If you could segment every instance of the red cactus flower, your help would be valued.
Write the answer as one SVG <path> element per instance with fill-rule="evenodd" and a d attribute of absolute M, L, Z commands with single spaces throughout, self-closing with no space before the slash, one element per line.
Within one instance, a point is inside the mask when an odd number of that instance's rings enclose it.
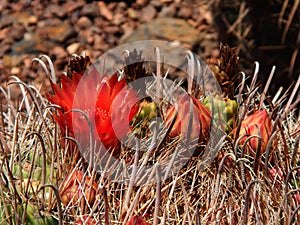
<path fill-rule="evenodd" d="M 130 89 L 126 88 L 126 83 L 125 79 L 118 81 L 118 77 L 115 73 L 112 77 L 108 78 L 104 78 L 100 87 L 100 91 L 97 99 L 96 106 L 96 115 L 95 119 L 97 128 L 98 135 L 106 148 L 115 147 L 119 145 L 122 138 L 125 137 L 129 130 L 129 124 L 130 122 L 138 111 L 137 100 L 136 93 Z"/>
<path fill-rule="evenodd" d="M 239 137 L 245 136 L 240 140 L 240 144 L 244 144 L 244 143 L 248 137 L 246 136 L 259 135 L 260 133 L 261 141 L 261 149 L 264 151 L 271 135 L 272 126 L 272 122 L 266 110 L 259 110 L 242 121 Z M 257 148 L 258 150 L 258 142 L 259 142 L 258 138 L 253 137 L 249 142 L 248 142 L 252 149 L 256 150 Z"/>
<path fill-rule="evenodd" d="M 128 225 L 150 225 L 140 216 L 134 216 L 125 224 Z"/>
<path fill-rule="evenodd" d="M 48 100 L 53 104 L 60 106 L 63 111 L 58 110 L 58 115 L 54 116 L 64 134 L 68 128 L 71 136 L 74 136 L 81 144 L 85 144 L 89 143 L 90 137 L 90 125 L 92 129 L 93 141 L 101 141 L 107 149 L 114 149 L 119 147 L 120 143 L 120 138 L 125 137 L 129 130 L 128 125 L 138 110 L 134 103 L 137 102 L 136 92 L 127 87 L 125 79 L 118 80 L 117 73 L 110 77 L 100 75 L 94 67 L 89 74 L 80 74 L 73 71 L 72 79 L 63 75 L 61 82 L 61 88 L 55 84 L 51 84 L 55 95 L 48 95 Z M 77 108 L 77 112 L 69 112 Z M 117 137 L 115 130 L 119 131 Z M 84 117 L 87 116 L 88 120 Z M 114 128 L 112 122 L 114 122 Z"/>
<path fill-rule="evenodd" d="M 60 194 L 62 202 L 65 206 L 69 205 L 69 204 L 73 205 L 77 203 L 79 199 L 85 199 L 91 206 L 93 202 L 94 202 L 97 190 L 97 183 L 94 181 L 88 176 L 84 176 L 83 172 L 78 170 L 76 170 L 69 173 L 64 181 L 60 190 Z"/>
<path fill-rule="evenodd" d="M 177 103 L 178 105 L 178 114 L 172 129 L 169 136 L 174 137 L 180 135 L 186 136 L 187 135 L 190 118 L 190 99 L 192 100 L 193 108 L 192 130 L 191 131 L 190 138 L 193 140 L 197 138 L 200 140 L 205 140 L 209 137 L 209 133 L 211 118 L 211 113 L 199 100 L 192 96 L 186 95 L 182 96 Z M 167 111 L 165 119 L 167 126 L 170 126 L 172 122 L 175 115 L 176 110 L 175 106 L 171 106 Z"/>

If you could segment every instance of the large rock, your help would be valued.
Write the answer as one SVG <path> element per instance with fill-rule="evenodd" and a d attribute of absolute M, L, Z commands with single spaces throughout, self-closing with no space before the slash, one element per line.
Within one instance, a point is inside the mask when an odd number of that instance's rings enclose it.
<path fill-rule="evenodd" d="M 185 20 L 173 18 L 158 18 L 151 22 L 140 25 L 132 34 L 128 36 L 121 39 L 121 43 L 125 43 L 143 40 L 156 40 L 173 41 L 177 41 L 183 44 L 187 44 L 192 47 L 196 45 L 199 41 L 200 37 L 199 32 L 188 24 Z"/>
<path fill-rule="evenodd" d="M 24 37 L 24 38 L 19 41 L 12 44 L 11 49 L 11 53 L 14 54 L 22 54 L 27 53 L 31 54 L 44 53 L 48 53 L 50 49 L 54 48 L 57 44 L 58 43 L 48 40 L 46 40 L 40 37 L 38 33 L 26 33 Z"/>
<path fill-rule="evenodd" d="M 199 32 L 188 24 L 185 20 L 165 17 L 163 18 L 157 18 L 151 22 L 140 25 L 139 27 L 128 36 L 123 37 L 120 41 L 120 44 L 126 44 L 119 49 L 132 51 L 133 49 L 137 49 L 139 53 L 142 49 L 143 53 L 142 55 L 146 60 L 157 60 L 154 51 L 155 47 L 159 48 L 162 57 L 165 63 L 171 67 L 168 66 L 164 69 L 170 69 L 170 75 L 176 77 L 184 77 L 184 73 L 182 72 L 187 66 L 187 61 L 186 54 L 187 50 L 192 50 L 198 44 L 201 39 Z M 123 61 L 121 50 L 117 50 L 118 54 L 108 54 L 110 58 L 105 59 L 106 62 L 110 61 L 116 64 Z M 158 42 L 160 41 L 167 41 L 165 42 Z M 178 70 L 175 68 L 181 68 Z M 152 40 L 150 41 L 145 41 L 146 40 Z M 155 68 L 153 70 L 155 73 Z"/>
<path fill-rule="evenodd" d="M 0 29 L 4 27 L 9 26 L 15 23 L 24 23 L 24 26 L 27 20 L 30 16 L 30 13 L 26 12 L 19 12 L 13 13 L 7 16 L 4 16 L 0 17 Z"/>
<path fill-rule="evenodd" d="M 67 22 L 61 22 L 61 23 L 56 25 L 50 26 L 46 26 L 39 29 L 38 32 L 42 33 L 43 35 L 40 36 L 47 36 L 50 40 L 62 43 L 72 36 L 76 35 L 76 32 L 73 26 L 69 25 L 71 24 Z"/>

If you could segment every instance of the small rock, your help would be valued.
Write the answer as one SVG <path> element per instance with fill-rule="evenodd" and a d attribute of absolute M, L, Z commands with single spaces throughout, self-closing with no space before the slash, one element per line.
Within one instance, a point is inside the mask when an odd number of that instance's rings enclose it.
<path fill-rule="evenodd" d="M 30 25 L 28 26 L 32 25 L 36 25 L 38 22 L 38 18 L 36 16 L 32 15 L 33 16 L 29 16 L 29 18 L 27 20 L 27 25 Z"/>
<path fill-rule="evenodd" d="M 38 17 L 42 17 L 44 13 L 44 7 L 39 3 L 32 1 L 32 10 L 33 14 L 37 16 Z"/>
<path fill-rule="evenodd" d="M 13 39 L 18 41 L 18 40 L 22 39 L 26 31 L 24 26 L 22 25 L 24 24 L 16 23 L 15 23 L 10 31 L 10 34 L 9 34 Z"/>
<path fill-rule="evenodd" d="M 26 30 L 29 32 L 33 32 L 36 28 L 38 22 L 38 18 L 35 16 L 30 16 L 27 20 L 25 24 Z"/>
<path fill-rule="evenodd" d="M 14 42 L 11 47 L 12 53 L 17 54 L 25 54 L 23 53 L 35 54 L 43 52 L 46 53 L 56 45 L 58 44 L 50 40 L 45 41 L 44 38 L 43 40 L 39 34 L 40 33 L 25 33 L 24 38 L 17 42 Z"/>
<path fill-rule="evenodd" d="M 67 14 L 66 8 L 61 6 L 57 4 L 52 4 L 54 3 L 50 4 L 49 4 L 45 10 L 44 16 L 49 18 L 53 17 L 53 15 L 59 18 L 64 18 Z"/>
<path fill-rule="evenodd" d="M 153 0 L 149 3 L 152 5 L 159 8 L 160 6 L 161 8 L 162 4 L 161 0 Z"/>
<path fill-rule="evenodd" d="M 11 3 L 10 6 L 13 10 L 13 11 L 18 12 L 22 12 L 20 11 L 24 10 L 24 6 L 22 4 L 16 3 Z"/>
<path fill-rule="evenodd" d="M 211 33 L 207 32 L 205 35 L 205 39 L 212 40 L 217 40 L 218 38 L 218 34 L 216 32 L 212 31 Z"/>
<path fill-rule="evenodd" d="M 104 21 L 105 21 L 105 19 L 101 17 L 97 17 L 93 19 L 95 20 L 94 21 L 93 26 L 97 27 L 101 30 L 102 30 Z"/>
<path fill-rule="evenodd" d="M 104 40 L 108 41 L 106 42 L 112 46 L 116 44 L 118 40 L 116 37 L 117 36 L 111 35 L 107 35 L 106 39 Z"/>
<path fill-rule="evenodd" d="M 115 13 L 113 19 L 112 23 L 115 25 L 119 25 L 125 22 L 126 20 L 126 18 L 125 18 L 123 13 Z"/>
<path fill-rule="evenodd" d="M 55 46 L 51 52 L 50 53 L 50 57 L 55 56 L 54 67 L 58 70 L 63 70 L 67 62 L 68 56 L 68 55 L 64 48 L 60 46 Z"/>
<path fill-rule="evenodd" d="M 197 27 L 197 30 L 200 32 L 204 32 L 208 29 L 208 25 L 206 24 L 201 24 L 201 25 Z"/>
<path fill-rule="evenodd" d="M 121 31 L 121 29 L 117 26 L 105 26 L 103 30 L 108 33 L 117 33 Z"/>
<path fill-rule="evenodd" d="M 127 13 L 129 18 L 134 19 L 134 20 L 139 18 L 139 15 L 137 11 L 132 8 L 128 8 Z"/>
<path fill-rule="evenodd" d="M 70 13 L 78 9 L 83 7 L 86 3 L 84 1 L 78 0 L 80 1 L 66 1 L 66 2 L 63 6 L 67 12 L 68 13 Z"/>
<path fill-rule="evenodd" d="M 61 59 L 67 57 L 67 54 L 64 48 L 60 46 L 56 46 L 52 49 L 51 54 L 54 55 L 55 55 L 56 59 Z"/>
<path fill-rule="evenodd" d="M 89 29 L 95 33 L 100 34 L 101 34 L 102 30 L 98 27 L 92 25 Z"/>
<path fill-rule="evenodd" d="M 0 30 L 0 41 L 6 38 L 8 34 L 9 33 L 11 28 L 10 27 L 6 27 Z"/>
<path fill-rule="evenodd" d="M 81 16 L 96 17 L 98 17 L 100 14 L 99 9 L 96 2 L 91 2 L 93 3 L 87 4 L 82 8 L 81 13 L 80 11 Z"/>
<path fill-rule="evenodd" d="M 53 11 L 53 15 L 54 15 L 60 18 L 63 18 L 67 16 L 67 12 L 65 8 L 60 6 L 56 5 L 54 9 L 57 9 Z"/>
<path fill-rule="evenodd" d="M 114 12 L 117 6 L 117 2 L 113 1 L 109 1 L 111 2 L 107 3 L 107 8 L 112 12 Z"/>
<path fill-rule="evenodd" d="M 52 18 L 41 20 L 39 20 L 37 25 L 39 28 L 43 28 L 49 26 L 62 26 L 60 25 L 64 22 L 61 19 L 52 17 Z"/>
<path fill-rule="evenodd" d="M 174 5 L 169 5 L 171 6 L 164 6 L 161 10 L 158 15 L 158 17 L 174 17 L 174 16 L 176 13 L 176 9 Z"/>
<path fill-rule="evenodd" d="M 94 42 L 94 32 L 92 30 L 88 29 L 86 30 L 85 30 L 82 32 L 83 36 L 88 44 L 92 45 Z"/>
<path fill-rule="evenodd" d="M 9 1 L 1 1 L 0 4 L 0 11 L 1 11 L 7 7 L 9 3 L 7 2 Z"/>
<path fill-rule="evenodd" d="M 205 40 L 201 41 L 201 46 L 203 46 L 208 49 L 212 49 L 216 48 L 216 43 L 218 42 L 211 40 Z"/>
<path fill-rule="evenodd" d="M 76 54 L 80 47 L 80 43 L 73 43 L 69 45 L 66 49 L 69 55 Z"/>
<path fill-rule="evenodd" d="M 206 24 L 213 24 L 214 21 L 213 16 L 210 9 L 208 7 L 202 6 L 198 8 L 199 12 L 199 16 L 200 14 L 202 18 L 197 19 L 200 20 L 202 20 L 204 23 L 204 20 Z"/>
<path fill-rule="evenodd" d="M 142 9 L 142 13 L 143 17 L 140 19 L 145 22 L 149 22 L 154 19 L 155 15 L 156 17 L 156 13 L 157 13 L 155 8 L 153 7 L 155 6 L 149 5 L 148 5 Z"/>
<path fill-rule="evenodd" d="M 189 24 L 193 27 L 197 27 L 198 23 L 197 25 L 197 21 L 190 19 L 188 19 L 187 22 Z"/>
<path fill-rule="evenodd" d="M 84 29 L 83 30 L 88 28 L 91 27 L 92 23 L 92 22 L 88 17 L 84 16 L 82 18 L 81 16 L 77 22 L 78 25 L 80 29 Z"/>
<path fill-rule="evenodd" d="M 3 65 L 7 67 L 14 67 L 20 65 L 20 64 L 22 61 L 23 57 L 20 55 L 4 55 L 3 58 Z"/>
<path fill-rule="evenodd" d="M 1 44 L 0 53 L 0 57 L 1 57 L 5 54 L 9 52 L 11 48 L 11 45 L 9 44 Z"/>
<path fill-rule="evenodd" d="M 101 2 L 98 2 L 98 8 L 100 12 L 100 15 L 107 19 L 109 21 L 111 21 L 113 18 L 113 13 L 111 11 L 106 5 L 103 1 L 99 1 Z"/>
<path fill-rule="evenodd" d="M 147 3 L 150 1 L 148 0 L 136 0 L 135 4 L 139 6 L 143 6 L 148 4 Z"/>
<path fill-rule="evenodd" d="M 193 13 L 193 9 L 192 8 L 187 6 L 182 6 L 184 7 L 180 7 L 180 9 L 178 13 L 178 16 L 186 19 L 191 17 L 192 13 Z"/>
<path fill-rule="evenodd" d="M 128 37 L 133 33 L 134 29 L 133 23 L 128 22 L 123 24 L 122 23 L 121 27 L 124 32 L 124 36 L 123 34 L 122 39 L 127 39 L 127 37 Z"/>
<path fill-rule="evenodd" d="M 94 48 L 92 49 L 98 50 L 102 50 L 104 51 L 108 49 L 109 47 L 109 45 L 104 41 L 102 36 L 98 35 L 95 35 Z"/>
<path fill-rule="evenodd" d="M 4 27 L 8 26 L 14 23 L 25 23 L 29 17 L 31 15 L 27 12 L 15 12 L 17 13 L 13 13 L 7 16 L 4 16 L 0 17 L 0 29 Z"/>
<path fill-rule="evenodd" d="M 67 22 L 63 22 L 55 26 L 49 26 L 41 28 L 40 32 L 42 32 L 48 36 L 51 40 L 63 43 L 64 42 L 69 38 L 76 34 L 76 32 L 72 26 Z"/>
<path fill-rule="evenodd" d="M 20 74 L 21 70 L 19 67 L 12 67 L 10 73 L 11 75 L 15 75 L 16 76 Z"/>
<path fill-rule="evenodd" d="M 127 4 L 124 2 L 119 2 L 118 4 L 118 8 L 125 9 L 127 8 Z"/>
<path fill-rule="evenodd" d="M 68 18 L 70 18 L 70 22 L 73 24 L 76 24 L 78 20 L 80 17 L 80 12 L 81 11 L 77 10 L 73 12 L 72 12 L 71 16 Z"/>

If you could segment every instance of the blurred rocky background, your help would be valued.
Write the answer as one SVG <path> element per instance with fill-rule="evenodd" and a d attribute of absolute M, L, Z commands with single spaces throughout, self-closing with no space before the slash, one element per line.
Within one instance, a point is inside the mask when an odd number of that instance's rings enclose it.
<path fill-rule="evenodd" d="M 127 42 L 150 39 L 157 39 L 175 42 L 193 51 L 206 61 L 213 63 L 218 55 L 218 47 L 220 42 L 226 43 L 237 48 L 240 58 L 242 70 L 249 74 L 253 73 L 253 61 L 259 61 L 261 66 L 260 79 L 264 82 L 273 65 L 277 66 L 274 82 L 272 89 L 273 93 L 280 85 L 286 88 L 299 76 L 300 58 L 298 53 L 300 43 L 299 20 L 299 0 L 292 1 L 282 0 L 213 0 L 149 0 L 123 1 L 90 1 L 86 0 L 70 1 L 51 0 L 47 1 L 38 0 L 34 1 L 26 0 L 14 1 L 0 0 L 0 78 L 1 86 L 5 85 L 10 75 L 18 76 L 22 80 L 40 87 L 44 86 L 49 87 L 49 80 L 45 78 L 45 74 L 41 66 L 37 62 L 32 63 L 33 58 L 45 54 L 49 56 L 53 62 L 58 75 L 65 71 L 69 56 L 73 54 L 80 54 L 84 50 L 91 58 L 92 62 L 105 52 L 114 47 Z"/>

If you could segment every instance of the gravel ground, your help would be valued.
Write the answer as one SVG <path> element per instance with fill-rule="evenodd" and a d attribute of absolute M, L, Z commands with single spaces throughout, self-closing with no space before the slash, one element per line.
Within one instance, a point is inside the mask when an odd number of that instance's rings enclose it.
<path fill-rule="evenodd" d="M 91 57 L 92 63 L 104 53 L 117 46 L 129 42 L 147 39 L 159 39 L 178 43 L 196 53 L 207 62 L 214 62 L 218 54 L 218 46 L 220 41 L 237 47 L 241 61 L 241 68 L 249 76 L 253 71 L 253 62 L 259 60 L 261 67 L 261 80 L 265 82 L 273 64 L 277 67 L 273 82 L 270 87 L 271 94 L 275 94 L 280 86 L 286 88 L 299 77 L 300 56 L 297 56 L 299 49 L 297 26 L 297 21 L 293 21 L 287 35 L 286 43 L 282 44 L 281 39 L 283 27 L 277 28 L 277 18 L 282 7 L 280 3 L 265 11 L 262 5 L 251 1 L 221 0 L 216 1 L 204 0 L 139 0 L 123 2 L 115 1 L 96 1 L 80 0 L 76 1 L 62 0 L 36 1 L 24 0 L 14 1 L 0 0 L 0 85 L 5 88 L 10 75 L 16 76 L 27 83 L 33 84 L 42 90 L 49 90 L 49 80 L 45 78 L 45 74 L 41 66 L 36 62 L 32 63 L 32 59 L 43 54 L 48 55 L 53 62 L 58 76 L 65 72 L 69 57 L 73 54 L 80 54 L 84 51 Z M 288 18 L 292 9 L 290 4 L 282 15 L 283 19 Z M 17 87 L 15 93 L 14 97 L 18 96 Z"/>
<path fill-rule="evenodd" d="M 213 19 L 210 1 L 204 0 L 199 1 L 193 0 L 188 1 L 174 0 L 138 0 L 134 2 L 88 1 L 81 0 L 77 1 L 34 1 L 22 0 L 16 3 L 0 0 L 0 78 L 1 86 L 5 85 L 9 75 L 17 76 L 23 81 L 33 84 L 40 88 L 45 89 L 49 88 L 49 80 L 45 78 L 45 74 L 37 62 L 32 63 L 32 59 L 42 54 L 48 55 L 52 60 L 58 75 L 65 71 L 69 56 L 73 54 L 80 54 L 84 50 L 91 58 L 92 62 L 105 52 L 123 43 L 144 39 L 158 39 L 170 41 L 174 41 L 200 55 L 205 60 L 217 58 L 218 52 L 218 32 Z"/>

